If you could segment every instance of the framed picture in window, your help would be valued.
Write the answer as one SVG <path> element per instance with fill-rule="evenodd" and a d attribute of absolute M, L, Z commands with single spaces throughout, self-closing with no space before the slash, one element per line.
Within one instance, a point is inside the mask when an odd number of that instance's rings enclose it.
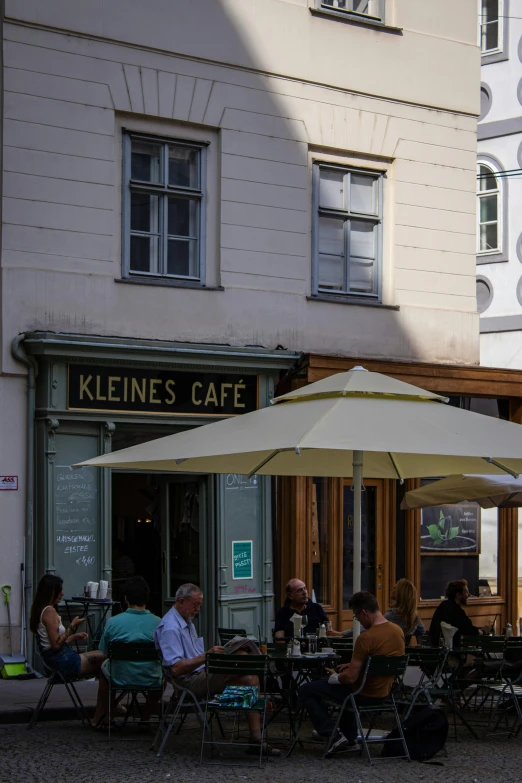
<path fill-rule="evenodd" d="M 458 504 L 424 508 L 421 512 L 421 555 L 480 555 L 481 508 L 478 503 L 468 502 Z"/>

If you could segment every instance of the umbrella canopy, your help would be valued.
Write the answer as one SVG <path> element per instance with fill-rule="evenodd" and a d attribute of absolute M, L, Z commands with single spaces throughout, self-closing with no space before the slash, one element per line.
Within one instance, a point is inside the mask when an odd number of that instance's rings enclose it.
<path fill-rule="evenodd" d="M 353 538 L 353 591 L 358 592 L 361 584 L 361 554 L 362 484 L 364 476 L 375 478 L 400 478 L 444 475 L 450 473 L 522 473 L 522 431 L 519 425 L 448 406 L 446 398 L 385 376 L 356 367 L 275 399 L 270 407 L 234 418 L 214 423 L 89 460 L 82 465 L 154 471 L 254 474 L 297 476 L 353 477 L 354 503 Z M 354 619 L 354 636 L 358 635 L 359 623 Z"/>
<path fill-rule="evenodd" d="M 363 476 L 375 478 L 402 478 L 446 475 L 452 473 L 522 473 L 522 430 L 519 425 L 446 405 L 445 398 L 380 374 L 356 369 L 341 373 L 275 399 L 272 406 L 241 416 L 213 423 L 108 454 L 82 463 L 86 465 L 155 471 L 342 477 L 353 476 L 353 452 L 364 450 Z"/>
<path fill-rule="evenodd" d="M 423 487 L 406 493 L 401 505 L 402 509 L 417 509 L 429 506 L 435 506 L 465 501 L 476 501 L 483 509 L 494 508 L 511 508 L 522 507 L 522 477 L 515 478 L 510 475 L 454 475 L 431 483 Z"/>

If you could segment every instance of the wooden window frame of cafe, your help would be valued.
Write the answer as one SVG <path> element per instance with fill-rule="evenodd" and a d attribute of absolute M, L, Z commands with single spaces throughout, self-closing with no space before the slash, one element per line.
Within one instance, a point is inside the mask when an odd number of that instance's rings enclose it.
<path fill-rule="evenodd" d="M 314 501 L 315 497 L 313 479 L 308 477 L 282 477 L 277 480 L 277 520 L 279 548 L 279 605 L 284 604 L 286 584 L 291 577 L 302 579 L 312 590 L 314 552 L 318 543 L 314 536 Z M 352 611 L 343 609 L 343 487 L 351 485 L 352 479 L 328 478 L 326 482 L 326 494 L 328 513 L 327 525 L 328 553 L 329 559 L 325 587 L 329 601 L 323 606 L 335 630 L 345 630 L 352 627 Z M 376 497 L 376 593 L 381 607 L 385 610 L 389 604 L 391 588 L 395 582 L 395 527 L 393 523 L 396 501 L 396 482 L 392 480 L 372 479 L 365 481 L 365 486 L 376 486 Z"/>

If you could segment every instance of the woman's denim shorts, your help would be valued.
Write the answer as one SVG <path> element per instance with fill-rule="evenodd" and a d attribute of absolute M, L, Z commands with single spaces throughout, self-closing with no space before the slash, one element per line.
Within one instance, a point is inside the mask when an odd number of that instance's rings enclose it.
<path fill-rule="evenodd" d="M 43 650 L 42 656 L 46 666 L 53 670 L 58 671 L 66 677 L 72 677 L 80 675 L 81 661 L 80 656 L 69 644 L 65 643 L 60 650 L 56 651 L 51 649 Z"/>

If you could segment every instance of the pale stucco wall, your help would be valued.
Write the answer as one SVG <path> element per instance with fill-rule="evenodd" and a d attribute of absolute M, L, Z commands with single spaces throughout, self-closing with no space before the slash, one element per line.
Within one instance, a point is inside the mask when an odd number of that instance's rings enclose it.
<path fill-rule="evenodd" d="M 402 36 L 313 16 L 305 5 L 282 2 L 162 3 L 135 4 L 129 14 L 116 4 L 22 2 L 8 3 L 7 16 L 100 36 L 95 40 L 7 22 L 5 34 L 4 287 L 3 319 L 4 368 L 14 368 L 7 346 L 16 332 L 32 329 L 267 346 L 334 354 L 367 355 L 440 362 L 474 363 L 478 360 L 474 278 L 475 117 L 450 111 L 474 112 L 478 63 L 475 21 L 467 23 L 472 0 L 459 3 L 459 24 L 433 29 L 436 14 L 421 14 L 414 2 L 388 2 L 390 23 L 405 26 Z M 213 292 L 120 285 L 120 163 L 122 126 L 199 138 L 208 136 L 214 156 L 208 219 L 213 241 L 208 244 L 209 280 L 226 288 Z M 383 301 L 400 311 L 308 301 L 311 282 L 311 160 L 319 156 L 385 170 Z M 242 69 L 207 62 L 211 57 L 239 63 Z M 183 50 L 184 57 L 149 48 Z M 258 73 L 260 69 L 293 77 L 285 78 Z M 124 46 L 101 38 L 134 42 Z M 330 79 L 332 88 L 317 83 Z M 204 25 L 201 8 L 209 14 Z"/>

